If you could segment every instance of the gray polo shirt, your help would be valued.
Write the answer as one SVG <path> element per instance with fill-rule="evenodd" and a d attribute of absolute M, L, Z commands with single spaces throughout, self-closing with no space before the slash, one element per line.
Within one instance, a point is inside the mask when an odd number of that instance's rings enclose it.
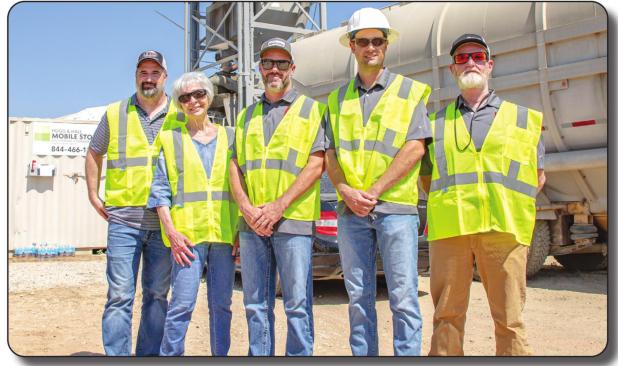
<path fill-rule="evenodd" d="M 502 101 L 497 95 L 494 90 L 490 90 L 490 92 L 481 103 L 478 109 L 475 111 L 471 108 L 461 95 L 456 99 L 456 105 L 460 112 L 465 123 L 468 133 L 471 134 L 472 142 L 477 151 L 480 151 L 487 136 L 494 118 L 500 108 Z M 537 163 L 538 169 L 544 169 L 544 159 L 545 149 L 542 134 L 537 146 Z M 431 175 L 432 165 L 429 154 L 425 154 L 422 162 L 421 171 L 421 175 Z M 469 141 L 460 141 L 460 146 L 462 147 L 467 145 Z"/>
<path fill-rule="evenodd" d="M 143 230 L 160 230 L 159 218 L 155 211 L 146 209 L 146 206 L 105 206 L 106 210 L 109 216 L 109 222 L 114 222 L 138 229 Z M 149 143 L 152 144 L 162 126 L 169 107 L 169 97 L 167 104 L 163 110 L 159 112 L 151 118 L 148 115 L 138 104 L 135 93 L 131 98 L 131 104 L 135 104 L 138 115 L 141 124 Z M 89 148 L 99 155 L 106 155 L 108 148 L 110 135 L 109 124 L 107 118 L 107 113 L 104 113 L 96 129 L 90 142 Z"/>
<path fill-rule="evenodd" d="M 270 102 L 263 93 L 260 99 L 263 104 L 262 114 L 263 126 L 264 144 L 267 145 L 270 141 L 276 129 L 284 118 L 285 114 L 290 106 L 300 95 L 294 88 L 284 95 L 282 99 L 276 102 Z M 314 223 L 313 221 L 305 221 L 282 218 L 275 226 L 274 232 L 278 232 L 299 235 L 312 235 Z M 323 119 L 312 146 L 310 152 L 312 154 L 319 151 L 324 151 L 324 119 Z M 252 230 L 242 217 L 239 223 L 239 231 L 251 232 Z M 236 148 L 234 143 L 232 157 L 236 159 Z M 249 127 L 250 117 L 245 121 L 245 129 Z"/>
<path fill-rule="evenodd" d="M 374 85 L 368 90 L 364 88 L 358 74 L 354 80 L 354 88 L 358 89 L 361 108 L 363 115 L 363 123 L 366 125 L 373 110 L 376 106 L 387 88 L 391 85 L 397 75 L 384 68 L 384 70 Z M 431 129 L 426 107 L 424 102 L 420 101 L 414 111 L 408 129 L 406 138 L 406 142 L 412 140 L 425 140 L 428 144 L 431 140 Z M 410 205 L 398 204 L 379 200 L 373 212 L 388 214 L 418 214 L 417 206 Z M 325 130 L 325 143 L 327 149 L 335 149 L 334 137 L 331 122 L 327 119 Z M 338 212 L 343 213 L 346 208 L 342 201 L 338 206 Z"/>

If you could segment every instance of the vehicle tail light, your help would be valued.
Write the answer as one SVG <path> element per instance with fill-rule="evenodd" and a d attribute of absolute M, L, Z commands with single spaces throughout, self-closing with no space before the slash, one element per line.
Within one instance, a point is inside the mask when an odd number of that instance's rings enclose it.
<path fill-rule="evenodd" d="M 336 211 L 322 211 L 320 215 L 320 219 L 316 221 L 316 232 L 319 234 L 329 236 L 337 236 L 337 215 Z"/>

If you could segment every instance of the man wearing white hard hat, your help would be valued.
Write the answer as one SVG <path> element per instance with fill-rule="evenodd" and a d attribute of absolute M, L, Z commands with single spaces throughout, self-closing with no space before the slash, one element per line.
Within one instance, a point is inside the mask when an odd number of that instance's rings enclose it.
<path fill-rule="evenodd" d="M 377 9 L 363 8 L 353 14 L 340 41 L 342 45 L 350 48 L 358 63 L 358 73 L 354 79 L 329 94 L 329 122 L 326 128 L 326 160 L 328 173 L 338 193 L 338 241 L 345 283 L 349 298 L 350 342 L 352 353 L 357 356 L 378 356 L 377 319 L 375 307 L 376 293 L 376 258 L 378 248 L 383 261 L 393 324 L 393 346 L 395 356 L 420 356 L 422 324 L 417 291 L 418 284 L 417 257 L 419 220 L 417 211 L 419 162 L 425 151 L 425 139 L 432 137 L 425 104 L 431 91 L 428 85 L 391 72 L 383 64 L 388 45 L 396 40 L 398 34 L 390 25 L 383 13 Z"/>

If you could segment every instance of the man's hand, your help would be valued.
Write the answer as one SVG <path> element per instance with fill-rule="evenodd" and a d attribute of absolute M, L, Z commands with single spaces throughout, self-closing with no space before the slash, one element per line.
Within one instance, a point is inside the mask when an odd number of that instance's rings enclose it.
<path fill-rule="evenodd" d="M 546 180 L 546 176 L 543 169 L 537 169 L 538 183 L 537 190 L 537 194 L 541 191 L 545 184 Z"/>
<path fill-rule="evenodd" d="M 279 199 L 259 207 L 262 211 L 262 217 L 256 222 L 256 226 L 262 228 L 266 227 L 272 229 L 281 219 L 286 208 L 285 204 Z"/>
<path fill-rule="evenodd" d="M 235 264 L 240 264 L 240 254 L 239 237 L 237 234 L 236 237 L 233 243 L 232 251 L 232 255 Z"/>
<path fill-rule="evenodd" d="M 368 215 L 373 209 L 377 203 L 377 197 L 367 192 L 366 192 L 352 188 L 347 185 L 342 184 L 339 188 L 339 192 L 347 207 L 355 214 L 360 217 L 364 217 Z"/>
<path fill-rule="evenodd" d="M 262 209 L 249 204 L 245 206 L 241 206 L 241 211 L 246 222 L 251 228 L 255 232 L 260 236 L 271 236 L 273 232 L 273 228 L 274 224 L 268 225 L 269 221 L 264 224 L 263 213 Z M 260 221 L 260 225 L 258 225 L 258 221 Z"/>
<path fill-rule="evenodd" d="M 97 195 L 93 197 L 89 195 L 89 200 L 91 204 L 99 215 L 105 220 L 107 221 L 109 217 L 105 208 L 104 203 Z"/>
<path fill-rule="evenodd" d="M 166 228 L 165 232 L 170 242 L 172 254 L 176 262 L 183 267 L 185 264 L 189 266 L 191 265 L 191 260 L 188 258 L 195 259 L 195 256 L 192 252 L 190 248 L 196 246 L 188 238 L 173 228 Z"/>

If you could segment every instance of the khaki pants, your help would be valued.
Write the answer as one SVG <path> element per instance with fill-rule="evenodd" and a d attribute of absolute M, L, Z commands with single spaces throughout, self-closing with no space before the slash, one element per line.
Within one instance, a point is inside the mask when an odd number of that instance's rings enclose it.
<path fill-rule="evenodd" d="M 513 235 L 499 232 L 489 232 L 434 241 L 430 242 L 430 290 L 434 305 L 433 330 L 429 355 L 463 355 L 463 343 L 465 322 L 473 271 L 474 260 L 486 292 L 495 327 L 496 355 L 531 355 L 526 339 L 522 313 L 525 301 L 526 277 L 527 247 L 516 242 Z"/>

